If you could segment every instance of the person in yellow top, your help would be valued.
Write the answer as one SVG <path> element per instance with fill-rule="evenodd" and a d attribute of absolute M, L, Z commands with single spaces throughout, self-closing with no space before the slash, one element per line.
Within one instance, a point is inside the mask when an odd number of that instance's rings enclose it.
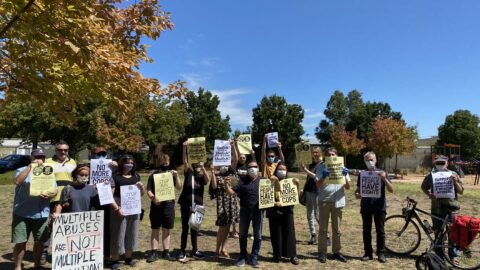
<path fill-rule="evenodd" d="M 58 189 L 57 195 L 52 200 L 50 204 L 51 212 L 53 213 L 55 208 L 58 203 L 60 199 L 60 195 L 64 187 L 72 183 L 73 183 L 72 173 L 77 165 L 75 160 L 69 157 L 68 153 L 69 147 L 67 143 L 63 141 L 60 141 L 55 144 L 55 154 L 53 157 L 46 160 L 45 163 L 49 163 L 54 164 L 54 172 Z M 46 263 L 46 259 L 48 254 L 48 248 L 50 243 L 50 239 L 46 241 L 45 240 L 42 255 L 40 263 L 42 265 Z"/>
<path fill-rule="evenodd" d="M 277 166 L 280 162 L 285 163 L 285 161 L 283 153 L 281 149 L 282 145 L 279 141 L 278 143 L 278 148 L 279 158 L 276 157 L 275 152 L 272 148 L 267 151 L 267 143 L 268 135 L 266 134 L 265 133 L 264 138 L 262 145 L 261 159 L 262 171 L 262 177 L 269 178 L 274 175 Z"/>

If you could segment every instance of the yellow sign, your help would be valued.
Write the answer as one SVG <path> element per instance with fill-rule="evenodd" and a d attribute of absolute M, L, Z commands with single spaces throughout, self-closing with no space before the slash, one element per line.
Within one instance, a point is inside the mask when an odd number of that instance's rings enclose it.
<path fill-rule="evenodd" d="M 279 181 L 280 187 L 280 202 L 282 206 L 287 206 L 294 205 L 298 204 L 299 198 L 297 185 L 293 182 L 293 178 L 290 178 Z"/>
<path fill-rule="evenodd" d="M 342 172 L 344 167 L 344 158 L 342 157 L 325 157 L 325 165 L 327 168 L 329 172 L 329 174 L 325 181 L 326 184 L 344 184 L 345 182 L 345 177 Z"/>
<path fill-rule="evenodd" d="M 252 143 L 251 134 L 242 134 L 238 136 L 237 140 L 237 144 L 240 154 L 245 154 L 243 155 L 251 154 L 252 147 Z"/>
<path fill-rule="evenodd" d="M 56 182 L 53 168 L 53 164 L 46 163 L 40 166 L 39 167 L 37 163 L 33 163 L 30 173 L 30 196 L 38 196 L 41 194 L 47 195 L 55 193 L 56 188 L 55 185 Z"/>
<path fill-rule="evenodd" d="M 311 164 L 312 162 L 311 148 L 310 144 L 305 142 L 306 143 L 301 143 L 295 144 L 296 161 L 298 165 L 302 165 L 302 161 L 306 166 Z"/>
<path fill-rule="evenodd" d="M 259 209 L 269 208 L 274 206 L 274 201 L 275 203 L 274 196 L 274 186 L 272 182 L 268 179 L 261 179 L 259 183 Z"/>
<path fill-rule="evenodd" d="M 188 147 L 187 152 L 188 156 L 188 160 L 191 165 L 193 163 L 206 162 L 206 154 L 205 137 L 197 137 L 195 138 L 189 138 L 188 141 Z"/>
<path fill-rule="evenodd" d="M 175 193 L 172 173 L 168 172 L 165 173 L 153 174 L 154 179 L 155 189 L 155 196 L 156 200 L 161 202 L 163 201 L 167 201 L 174 200 L 175 198 Z"/>

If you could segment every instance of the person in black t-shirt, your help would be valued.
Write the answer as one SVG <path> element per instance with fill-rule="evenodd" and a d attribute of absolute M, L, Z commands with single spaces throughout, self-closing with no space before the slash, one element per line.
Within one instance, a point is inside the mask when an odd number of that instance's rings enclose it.
<path fill-rule="evenodd" d="M 166 154 L 160 155 L 160 167 L 149 176 L 147 184 L 147 194 L 151 201 L 150 212 L 149 216 L 152 230 L 151 235 L 151 247 L 152 249 L 146 261 L 150 263 L 155 261 L 159 258 L 157 253 L 159 242 L 159 229 L 162 228 L 162 237 L 163 253 L 162 257 L 167 260 L 172 260 L 169 250 L 170 244 L 170 230 L 174 228 L 175 212 L 175 200 L 160 202 L 156 200 L 155 193 L 155 189 L 154 174 L 169 172 L 173 174 L 173 182 L 176 189 L 180 189 L 181 187 L 178 178 L 177 172 L 172 164 L 170 164 L 170 157 Z"/>
<path fill-rule="evenodd" d="M 187 260 L 185 251 L 188 237 L 188 230 L 190 229 L 192 250 L 192 256 L 196 258 L 202 259 L 206 256 L 202 252 L 198 250 L 197 241 L 198 232 L 195 230 L 189 228 L 189 222 L 190 215 L 193 211 L 192 206 L 194 204 L 199 205 L 203 205 L 204 186 L 208 184 L 210 180 L 209 176 L 202 162 L 191 164 L 189 162 L 187 153 L 188 145 L 188 141 L 183 142 L 183 164 L 185 177 L 182 191 L 178 200 L 181 207 L 182 233 L 181 234 L 181 248 L 177 259 L 181 262 L 185 262 Z M 193 203 L 192 202 L 192 196 L 193 198 Z"/>

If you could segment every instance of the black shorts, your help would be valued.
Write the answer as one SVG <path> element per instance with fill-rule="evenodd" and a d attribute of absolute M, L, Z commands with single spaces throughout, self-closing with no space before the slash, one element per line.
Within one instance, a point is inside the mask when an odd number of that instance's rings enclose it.
<path fill-rule="evenodd" d="M 164 204 L 158 205 L 151 204 L 150 212 L 149 216 L 151 225 L 151 229 L 157 229 L 162 228 L 167 229 L 171 229 L 174 227 L 175 215 L 175 203 L 172 201 Z"/>

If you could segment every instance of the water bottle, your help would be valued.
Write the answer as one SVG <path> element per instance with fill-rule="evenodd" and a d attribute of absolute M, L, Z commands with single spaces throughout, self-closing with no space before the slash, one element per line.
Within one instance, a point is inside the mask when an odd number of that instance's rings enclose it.
<path fill-rule="evenodd" d="M 427 220 L 423 220 L 423 224 L 429 234 L 433 233 L 432 227 L 430 225 Z"/>

